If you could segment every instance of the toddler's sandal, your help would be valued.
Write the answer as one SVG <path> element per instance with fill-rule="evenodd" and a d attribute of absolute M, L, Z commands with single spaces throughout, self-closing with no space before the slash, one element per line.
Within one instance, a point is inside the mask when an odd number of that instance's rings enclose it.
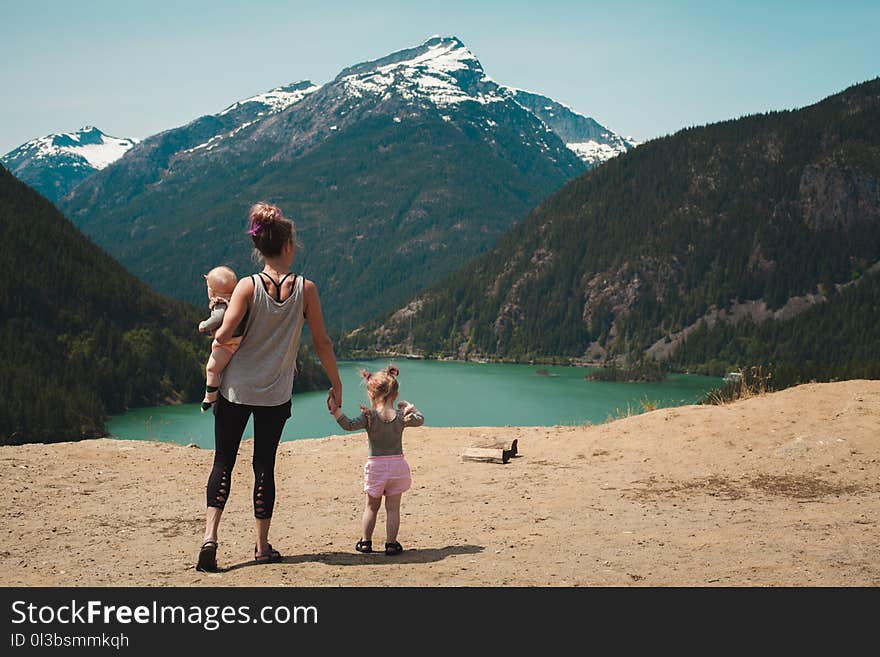
<path fill-rule="evenodd" d="M 358 552 L 365 553 L 372 553 L 372 540 L 359 540 L 356 544 L 355 548 Z"/>
<path fill-rule="evenodd" d="M 387 556 L 391 556 L 399 554 L 403 552 L 403 548 L 399 542 L 395 541 L 390 543 L 386 542 L 385 545 L 385 553 Z"/>

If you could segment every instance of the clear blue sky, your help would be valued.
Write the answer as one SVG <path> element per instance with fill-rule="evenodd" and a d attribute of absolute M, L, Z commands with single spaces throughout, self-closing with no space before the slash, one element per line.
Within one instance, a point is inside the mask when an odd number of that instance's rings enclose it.
<path fill-rule="evenodd" d="M 340 2 L 109 0 L 0 0 L 0 154 L 31 138 L 92 124 L 115 136 L 143 137 L 219 110 L 238 99 L 299 79 L 327 82 L 346 66 L 420 43 L 434 34 L 458 36 L 481 61 L 488 75 L 502 83 L 541 92 L 563 102 L 623 134 L 645 139 L 674 132 L 680 128 L 767 110 L 802 107 L 855 83 L 880 76 L 880 1 L 605 2 L 554 0 L 399 2 L 384 0 Z"/>

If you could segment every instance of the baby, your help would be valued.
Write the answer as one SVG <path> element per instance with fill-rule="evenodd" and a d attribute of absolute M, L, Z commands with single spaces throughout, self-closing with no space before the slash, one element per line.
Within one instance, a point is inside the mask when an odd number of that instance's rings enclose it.
<path fill-rule="evenodd" d="M 203 333 L 214 333 L 222 325 L 226 310 L 237 282 L 236 274 L 229 267 L 220 266 L 212 269 L 205 277 L 211 313 L 208 319 L 200 322 L 198 330 Z M 222 373 L 239 346 L 246 326 L 247 315 L 233 332 L 233 336 L 228 342 L 220 343 L 215 339 L 212 343 L 212 350 L 206 366 L 206 391 L 201 406 L 202 412 L 206 412 L 216 402 Z"/>

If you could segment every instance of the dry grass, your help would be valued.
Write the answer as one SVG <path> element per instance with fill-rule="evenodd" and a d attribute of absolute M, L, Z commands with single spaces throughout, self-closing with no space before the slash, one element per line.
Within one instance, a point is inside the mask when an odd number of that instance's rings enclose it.
<path fill-rule="evenodd" d="M 656 400 L 650 400 L 647 396 L 640 400 L 640 402 L 643 412 L 647 412 L 656 410 L 659 406 L 659 402 Z"/>
<path fill-rule="evenodd" d="M 770 391 L 770 381 L 773 374 L 764 371 L 762 366 L 751 366 L 753 367 L 738 370 L 739 380 L 730 382 L 723 387 L 709 392 L 705 398 L 704 403 L 715 405 L 720 405 L 763 395 Z"/>
<path fill-rule="evenodd" d="M 659 406 L 658 400 L 651 400 L 646 396 L 638 401 L 637 404 L 628 403 L 624 410 L 618 406 L 614 412 L 608 415 L 606 421 L 609 422 L 629 417 L 656 410 Z"/>

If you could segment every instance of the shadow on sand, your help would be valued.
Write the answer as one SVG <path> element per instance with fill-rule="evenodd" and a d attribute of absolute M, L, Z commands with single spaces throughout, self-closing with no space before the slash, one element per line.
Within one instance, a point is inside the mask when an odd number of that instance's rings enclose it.
<path fill-rule="evenodd" d="M 386 565 L 404 563 L 426 563 L 439 561 L 450 556 L 458 555 L 477 554 L 484 550 L 484 546 L 470 545 L 459 545 L 440 548 L 405 549 L 402 553 L 389 557 L 384 554 L 384 549 L 380 547 L 379 551 L 373 553 L 365 554 L 354 552 L 320 552 L 311 554 L 291 555 L 285 556 L 275 564 L 297 564 L 311 562 L 318 562 L 330 565 L 339 566 Z M 263 566 L 272 564 L 259 564 L 250 560 L 222 568 L 218 572 L 228 572 L 251 566 Z"/>

